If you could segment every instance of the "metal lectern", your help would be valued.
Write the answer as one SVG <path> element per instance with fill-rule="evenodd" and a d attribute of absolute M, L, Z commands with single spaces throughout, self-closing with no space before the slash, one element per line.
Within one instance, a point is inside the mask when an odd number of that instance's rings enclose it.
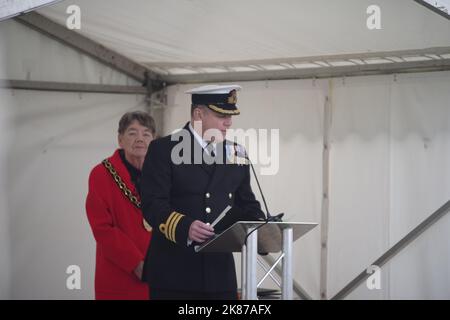
<path fill-rule="evenodd" d="M 282 259 L 282 300 L 291 300 L 293 296 L 292 263 L 292 243 L 315 227 L 318 223 L 282 222 L 246 221 L 239 221 L 207 242 L 195 248 L 197 252 L 241 252 L 241 277 L 242 299 L 249 300 L 257 300 L 257 287 L 256 276 L 257 256 L 258 252 L 263 253 L 274 253 L 282 251 L 281 255 L 266 275 L 270 273 L 279 261 Z"/>

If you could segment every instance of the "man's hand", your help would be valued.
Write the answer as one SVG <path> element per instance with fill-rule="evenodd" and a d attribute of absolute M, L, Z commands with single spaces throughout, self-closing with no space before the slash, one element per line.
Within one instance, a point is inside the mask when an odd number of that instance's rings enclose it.
<path fill-rule="evenodd" d="M 134 270 L 134 273 L 139 280 L 142 280 L 143 271 L 143 267 L 144 263 L 143 261 L 140 261 L 138 265 Z"/>
<path fill-rule="evenodd" d="M 212 237 L 214 234 L 214 229 L 208 224 L 203 223 L 202 221 L 196 220 L 190 226 L 188 235 L 189 239 L 198 243 L 201 243 Z"/>

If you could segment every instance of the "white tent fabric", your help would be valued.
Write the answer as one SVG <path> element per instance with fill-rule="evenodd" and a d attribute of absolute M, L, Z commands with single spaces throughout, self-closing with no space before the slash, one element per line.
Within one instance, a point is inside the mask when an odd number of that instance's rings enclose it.
<path fill-rule="evenodd" d="M 5 58 L 8 63 L 3 64 L 4 70 L 4 79 L 44 81 L 121 85 L 140 85 L 139 83 L 125 75 L 104 65 L 92 58 L 82 54 L 48 37 L 13 20 L 7 20 L 0 23 L 0 44 L 4 52 Z"/>
<path fill-rule="evenodd" d="M 331 150 L 332 175 L 330 190 L 330 264 L 329 268 L 330 294 L 334 293 L 415 227 L 429 215 L 450 199 L 450 173 L 448 169 L 450 158 L 450 112 L 448 108 L 450 79 L 448 72 L 397 76 L 395 82 L 393 76 L 371 77 L 359 77 L 343 81 L 335 80 L 333 112 L 333 140 Z M 440 255 L 449 250 L 449 241 L 443 241 L 442 235 L 435 234 L 426 236 L 437 241 L 420 240 L 421 255 L 430 255 L 429 265 L 409 264 L 404 260 L 394 259 L 385 275 L 391 281 L 384 284 L 388 287 L 381 298 L 431 297 L 413 285 L 423 281 L 434 287 L 441 287 L 440 281 L 450 284 L 448 259 Z M 412 269 L 421 274 L 419 278 L 404 278 Z M 440 298 L 450 297 L 449 286 L 440 292 Z M 448 226 L 449 219 L 439 222 L 435 230 Z M 403 256 L 410 257 L 413 250 L 407 249 Z M 433 277 L 439 273 L 439 280 Z"/>
<path fill-rule="evenodd" d="M 329 295 L 332 295 L 419 222 L 448 199 L 450 176 L 445 164 L 449 161 L 449 111 L 438 102 L 449 98 L 445 88 L 450 78 L 448 72 L 399 77 L 395 83 L 390 76 L 367 77 L 332 81 L 333 120 L 332 124 L 330 210 Z M 11 220 L 13 285 L 12 298 L 92 298 L 94 251 L 94 242 L 84 216 L 84 202 L 88 169 L 114 149 L 114 134 L 118 116 L 128 108 L 139 107 L 140 101 L 134 96 L 87 94 L 41 93 L 18 91 L 13 98 L 20 107 L 15 114 L 15 141 L 23 141 L 10 149 L 8 197 L 12 214 Z M 324 95 L 331 93 L 327 81 L 286 81 L 245 83 L 240 98 L 242 114 L 235 122 L 235 127 L 280 128 L 280 170 L 276 176 L 261 176 L 261 182 L 272 212 L 285 211 L 287 221 L 321 221 L 322 122 Z M 371 291 L 361 288 L 351 298 L 449 298 L 450 269 L 445 231 L 450 220 L 445 218 L 415 243 L 383 271 L 383 291 Z M 316 228 L 295 245 L 295 279 L 315 298 L 319 298 L 320 228 Z M 192 86 L 169 86 L 167 128 L 174 129 L 181 126 L 188 115 L 188 96 L 182 93 Z M 82 291 L 68 291 L 61 285 L 65 280 L 64 269 L 71 264 L 81 265 L 83 272 Z M 412 89 L 421 96 L 421 102 L 408 118 L 400 111 L 408 106 Z M 411 87 L 416 80 L 437 89 Z M 428 258 L 426 264 L 410 263 L 422 255 Z M 272 112 L 275 104 L 287 112 Z M 428 138 L 424 145 L 423 132 L 429 132 Z M 62 187 L 61 182 L 64 178 L 70 181 Z M 10 90 L 3 90 L 3 95 L 11 95 Z M 374 87 L 377 99 L 370 99 L 374 91 Z M 423 291 L 423 282 L 429 290 Z M 404 139 L 411 140 L 405 146 Z M 407 278 L 405 270 L 412 276 Z M 412 159 L 411 154 L 420 156 Z"/>
<path fill-rule="evenodd" d="M 277 175 L 260 177 L 271 212 L 285 211 L 287 220 L 321 222 L 323 123 L 325 96 L 330 96 L 332 107 L 330 166 L 330 205 L 328 291 L 329 298 L 423 219 L 450 198 L 450 127 L 449 100 L 450 72 L 336 79 L 245 82 L 239 97 L 242 114 L 235 119 L 234 127 L 280 129 L 280 166 Z M 143 109 L 143 96 L 128 95 L 63 93 L 1 89 L 0 94 L 0 139 L 3 147 L 0 153 L 0 229 L 0 298 L 93 298 L 95 243 L 86 220 L 84 206 L 89 169 L 115 149 L 117 122 L 121 114 L 132 108 Z M 82 10 L 82 33 L 140 62 L 244 60 L 449 46 L 449 22 L 411 1 L 378 1 L 382 11 L 382 30 L 370 31 L 365 28 L 367 1 L 282 1 L 278 2 L 160 1 L 67 1 L 39 11 L 64 24 L 68 4 L 78 3 Z M 109 84 L 136 84 L 127 77 L 14 21 L 0 22 L 0 37 L 4 69 L 1 78 Z M 450 220 L 447 216 L 382 269 L 382 289 L 369 291 L 363 284 L 350 298 L 450 298 L 450 250 L 447 236 Z M 313 298 L 320 298 L 320 230 L 319 226 L 295 245 L 295 278 Z M 174 85 L 166 89 L 168 104 L 157 111 L 164 114 L 165 134 L 179 127 L 189 118 L 189 96 L 183 93 L 193 85 Z M 82 269 L 82 290 L 67 290 L 65 269 L 74 263 Z"/>
<path fill-rule="evenodd" d="M 44 8 L 38 11 L 64 25 L 68 16 L 66 9 L 69 4 L 77 4 L 81 10 L 81 33 L 139 62 L 205 62 L 268 59 L 352 53 L 414 49 L 450 45 L 450 26 L 446 20 L 411 0 L 382 0 L 375 2 L 381 9 L 381 30 L 369 30 L 366 25 L 366 21 L 369 16 L 366 12 L 367 8 L 374 3 L 369 0 L 321 1 L 301 0 L 262 1 L 256 0 L 241 1 L 237 0 L 226 1 L 214 0 L 207 1 L 195 0 L 158 0 L 154 1 L 140 0 L 125 1 L 119 0 L 77 0 L 69 2 L 64 1 L 53 6 Z"/>

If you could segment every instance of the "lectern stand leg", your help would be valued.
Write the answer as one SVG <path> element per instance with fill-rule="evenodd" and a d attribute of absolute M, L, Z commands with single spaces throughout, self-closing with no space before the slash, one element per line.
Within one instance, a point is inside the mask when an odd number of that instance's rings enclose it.
<path fill-rule="evenodd" d="M 247 299 L 246 290 L 246 248 L 245 243 L 243 246 L 242 244 L 241 259 L 241 299 Z"/>
<path fill-rule="evenodd" d="M 256 277 L 257 255 L 257 230 L 253 231 L 256 227 L 248 228 L 247 233 L 252 233 L 247 237 L 246 260 L 246 264 L 245 269 L 246 267 L 245 286 L 245 298 L 243 299 L 250 300 L 257 300 L 257 286 Z"/>
<path fill-rule="evenodd" d="M 293 228 L 284 228 L 283 231 L 283 242 L 282 249 L 284 254 L 282 266 L 282 300 L 293 300 L 293 291 L 292 268 L 292 254 L 293 232 Z"/>

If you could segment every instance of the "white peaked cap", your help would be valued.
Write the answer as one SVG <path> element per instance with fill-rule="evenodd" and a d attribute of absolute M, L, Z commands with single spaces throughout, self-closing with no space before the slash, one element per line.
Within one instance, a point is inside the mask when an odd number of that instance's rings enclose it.
<path fill-rule="evenodd" d="M 185 93 L 190 94 L 227 94 L 231 91 L 234 90 L 238 91 L 243 88 L 242 87 L 238 85 L 207 85 L 195 88 L 194 88 L 185 92 Z"/>

